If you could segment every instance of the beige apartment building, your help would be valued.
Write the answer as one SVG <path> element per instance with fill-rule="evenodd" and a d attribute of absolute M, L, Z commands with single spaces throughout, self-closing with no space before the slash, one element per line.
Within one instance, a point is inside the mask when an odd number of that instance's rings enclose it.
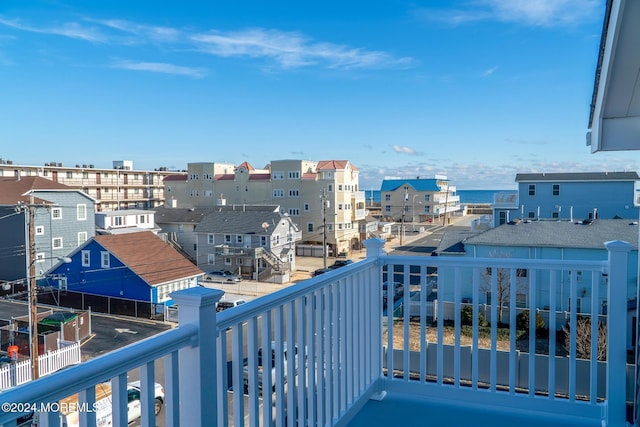
<path fill-rule="evenodd" d="M 182 205 L 180 197 L 172 198 L 172 205 L 178 207 L 202 207 L 237 204 L 270 205 L 279 205 L 282 213 L 289 215 L 302 231 L 302 242 L 296 246 L 304 247 L 304 244 L 321 245 L 324 239 L 329 247 L 329 256 L 359 248 L 360 242 L 358 227 L 359 221 L 365 219 L 365 193 L 358 188 L 358 169 L 347 160 L 312 161 L 304 160 L 275 160 L 261 169 L 256 169 L 246 162 L 236 167 L 230 164 L 216 163 L 189 163 L 187 174 L 187 202 Z"/>
<path fill-rule="evenodd" d="M 169 171 L 164 166 L 152 171 L 133 169 L 133 161 L 113 161 L 113 169 L 98 168 L 91 164 L 77 164 L 73 166 L 65 166 L 61 163 L 54 162 L 46 163 L 42 166 L 14 164 L 11 160 L 0 160 L 0 176 L 13 176 L 17 179 L 24 176 L 39 176 L 80 190 L 97 200 L 96 211 L 108 211 L 126 209 L 149 209 L 165 204 L 164 178 L 170 175 L 186 175 L 186 172 Z"/>

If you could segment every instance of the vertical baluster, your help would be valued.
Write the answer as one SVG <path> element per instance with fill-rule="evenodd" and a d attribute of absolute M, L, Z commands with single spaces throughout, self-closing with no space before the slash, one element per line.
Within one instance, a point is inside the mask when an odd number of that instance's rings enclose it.
<path fill-rule="evenodd" d="M 340 384 L 340 396 L 338 408 L 340 412 L 345 408 L 349 399 L 350 378 L 353 373 L 353 367 L 350 363 L 353 349 L 351 339 L 351 333 L 353 326 L 352 318 L 353 310 L 347 308 L 347 303 L 350 299 L 352 288 L 352 277 L 341 280 L 337 285 L 339 296 L 339 323 L 340 337 L 338 341 L 339 345 L 339 358 L 341 362 L 341 367 L 339 374 L 341 379 Z"/>
<path fill-rule="evenodd" d="M 272 336 L 273 324 L 272 319 L 273 313 L 270 309 L 261 315 L 261 351 L 262 373 L 261 380 L 262 384 L 263 414 L 263 422 L 269 426 L 273 418 L 273 385 L 271 372 L 273 372 L 272 347 Z"/>
<path fill-rule="evenodd" d="M 155 425 L 155 364 L 153 360 L 140 367 L 141 401 L 141 406 L 142 410 L 141 417 L 141 421 L 142 425 Z"/>
<path fill-rule="evenodd" d="M 426 334 L 426 316 L 427 282 L 426 277 L 427 269 L 426 265 L 422 265 L 420 271 L 420 276 L 421 280 L 420 287 L 420 305 L 419 309 L 420 323 L 419 329 L 420 343 L 420 382 L 425 384 L 427 375 L 427 354 L 428 342 Z"/>
<path fill-rule="evenodd" d="M 289 427 L 294 427 L 296 424 L 296 372 L 298 368 L 298 364 L 302 362 L 299 358 L 298 353 L 301 349 L 299 348 L 295 338 L 296 330 L 296 322 L 295 301 L 292 301 L 286 305 L 286 322 L 285 326 L 286 334 L 286 355 L 287 363 L 285 373 L 287 381 L 286 382 L 287 391 L 286 395 L 287 399 L 287 406 L 286 410 L 287 416 L 287 423 Z"/>
<path fill-rule="evenodd" d="M 386 300 L 387 318 L 387 378 L 391 379 L 393 378 L 394 356 L 394 344 L 393 340 L 394 330 L 394 324 L 393 309 L 394 305 L 393 294 L 394 289 L 393 285 L 394 265 L 390 264 L 387 264 Z"/>
<path fill-rule="evenodd" d="M 536 296 L 537 270 L 531 269 L 529 280 L 530 300 L 529 305 L 530 309 L 529 322 L 529 347 L 528 384 L 529 393 L 530 397 L 535 395 L 535 372 L 536 350 L 536 339 L 537 301 Z"/>
<path fill-rule="evenodd" d="M 111 379 L 111 384 L 112 402 L 111 400 L 112 408 L 112 419 L 113 425 L 127 425 L 128 421 L 127 405 L 128 401 L 127 382 L 127 373 L 123 373 Z M 98 385 L 99 389 L 102 386 Z"/>
<path fill-rule="evenodd" d="M 229 364 L 227 349 L 227 331 L 219 331 L 217 339 L 218 343 L 216 351 L 217 353 L 217 360 L 221 362 L 213 369 L 217 369 L 218 379 L 218 396 L 221 396 L 217 403 L 217 408 L 218 426 L 225 426 L 229 425 L 228 392 L 228 386 L 229 382 L 228 373 L 228 362 Z"/>
<path fill-rule="evenodd" d="M 454 384 L 457 389 L 460 385 L 460 349 L 461 327 L 461 275 L 460 268 L 456 267 L 454 271 L 454 350 L 453 372 L 454 380 Z"/>
<path fill-rule="evenodd" d="M 257 317 L 252 317 L 247 322 L 247 372 L 243 372 L 243 380 L 247 381 L 249 398 L 248 400 L 249 420 L 251 427 L 256 427 L 258 423 L 259 406 L 257 352 L 258 354 Z"/>
<path fill-rule="evenodd" d="M 307 346 L 305 338 L 306 327 L 305 304 L 305 296 L 300 296 L 295 302 L 296 311 L 297 355 L 295 368 L 296 372 L 295 378 L 297 379 L 297 400 L 296 404 L 297 410 L 297 425 L 304 425 L 307 407 L 305 403 L 305 395 L 308 391 L 307 377 L 308 363 Z"/>
<path fill-rule="evenodd" d="M 340 290 L 337 283 L 331 283 L 332 307 L 332 335 L 333 339 L 331 345 L 332 365 L 336 371 L 332 371 L 340 374 L 333 380 L 332 395 L 332 409 L 331 414 L 332 418 L 338 418 L 340 405 L 339 407 L 342 378 L 344 374 L 342 371 L 343 367 L 339 352 L 340 344 L 339 325 L 341 320 L 339 308 L 340 306 Z"/>
<path fill-rule="evenodd" d="M 563 273 L 555 270 L 550 270 L 549 295 L 549 368 L 548 382 L 549 400 L 555 400 L 556 370 L 556 340 L 557 318 L 556 312 L 557 310 L 557 281 L 558 275 Z"/>
<path fill-rule="evenodd" d="M 437 354 L 436 369 L 437 385 L 443 385 L 444 358 L 444 335 L 443 331 L 444 305 L 444 296 L 445 292 L 444 285 L 448 283 L 444 272 L 439 272 L 438 298 L 437 299 Z"/>
<path fill-rule="evenodd" d="M 590 370 L 590 403 L 595 404 L 597 400 L 598 372 L 599 337 L 599 288 L 600 272 L 596 271 L 593 271 L 591 277 L 591 347 Z"/>
<path fill-rule="evenodd" d="M 569 398 L 571 402 L 575 402 L 576 382 L 576 342 L 577 320 L 577 283 L 576 279 L 577 271 L 573 269 L 570 273 L 570 348 L 569 371 Z"/>
<path fill-rule="evenodd" d="M 492 268 L 491 283 L 491 341 L 490 364 L 490 390 L 496 392 L 497 374 L 497 337 L 498 315 L 498 311 L 500 303 L 498 299 L 498 276 L 500 273 L 500 269 L 494 266 Z"/>
<path fill-rule="evenodd" d="M 316 345 L 315 333 L 316 327 L 315 318 L 316 314 L 320 309 L 315 293 L 311 293 L 306 296 L 306 310 L 303 311 L 306 317 L 306 339 L 307 347 L 306 362 L 308 375 L 307 380 L 306 398 L 307 412 L 307 425 L 317 425 L 316 408 L 317 395 L 316 390 L 318 376 L 322 374 L 316 370 L 321 368 L 317 363 L 315 355 L 316 353 L 315 343 Z"/>
<path fill-rule="evenodd" d="M 410 265 L 406 264 L 404 266 L 403 281 L 402 285 L 403 289 L 402 306 L 403 304 L 403 377 L 405 381 L 409 381 L 410 367 L 410 315 L 409 311 L 410 305 L 409 299 L 410 293 Z M 394 284 L 394 300 L 395 298 L 395 293 L 396 289 Z"/>
<path fill-rule="evenodd" d="M 86 403 L 86 407 L 93 407 L 96 400 L 96 387 L 93 385 L 79 392 L 78 400 L 78 404 Z M 92 411 L 79 411 L 79 421 L 81 426 L 92 427 L 96 427 L 96 413 Z"/>
<path fill-rule="evenodd" d="M 175 427 L 179 426 L 179 394 L 178 390 L 179 384 L 179 377 L 178 373 L 179 369 L 179 362 L 178 351 L 175 351 L 164 357 L 165 381 L 164 386 L 165 394 L 164 406 L 165 414 L 165 420 L 167 427 Z"/>
<path fill-rule="evenodd" d="M 275 387 L 275 401 L 276 407 L 275 414 L 276 426 L 280 427 L 284 426 L 285 404 L 286 398 L 284 392 L 284 386 L 285 374 L 283 364 L 283 354 L 284 340 L 283 335 L 284 331 L 283 319 L 284 315 L 282 306 L 278 306 L 274 312 L 274 344 L 268 343 L 263 345 L 263 360 L 268 357 L 269 359 L 274 353 L 275 373 L 275 384 L 272 385 Z M 272 371 L 265 371 L 263 367 L 263 376 L 270 375 Z M 268 350 L 266 353 L 264 350 L 266 344 Z"/>
<path fill-rule="evenodd" d="M 244 399 L 242 391 L 244 387 L 243 380 L 243 348 L 242 325 L 240 322 L 232 326 L 232 381 L 234 393 L 233 394 L 233 423 L 234 427 L 240 427 L 244 426 Z"/>
<path fill-rule="evenodd" d="M 324 334 L 325 338 L 324 343 L 323 352 L 325 356 L 325 372 L 327 372 L 325 380 L 324 396 L 325 414 L 325 424 L 331 423 L 332 418 L 333 386 L 334 378 L 333 371 L 339 367 L 334 366 L 333 349 L 333 341 L 334 333 L 332 311 L 334 310 L 331 286 L 326 286 L 324 295 L 326 307 L 324 314 L 324 324 L 325 330 Z"/>
<path fill-rule="evenodd" d="M 517 269 L 510 269 L 509 305 L 509 323 L 510 335 L 509 370 L 509 390 L 510 394 L 514 395 L 517 384 L 517 358 L 518 356 L 516 342 L 516 334 L 517 330 L 516 325 L 516 306 L 518 285 L 517 282 Z M 529 310 L 531 311 L 531 305 L 529 305 Z"/>
<path fill-rule="evenodd" d="M 479 347 L 478 349 L 479 341 L 479 304 L 480 272 L 479 268 L 473 268 L 472 273 L 472 300 L 473 310 L 472 333 L 472 386 L 474 390 L 477 390 L 479 373 Z"/>

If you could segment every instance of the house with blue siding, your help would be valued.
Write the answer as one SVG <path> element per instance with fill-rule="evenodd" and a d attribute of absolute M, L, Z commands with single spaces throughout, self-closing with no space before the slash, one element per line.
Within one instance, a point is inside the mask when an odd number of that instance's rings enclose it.
<path fill-rule="evenodd" d="M 47 275 L 57 279 L 50 281 L 53 287 L 64 291 L 147 302 L 157 306 L 163 304 L 167 306 L 174 305 L 169 295 L 172 292 L 197 286 L 198 278 L 203 275 L 202 271 L 190 262 L 181 254 L 151 231 L 133 233 L 95 236 L 70 254 L 71 263 L 57 265 Z"/>
<path fill-rule="evenodd" d="M 390 178 L 385 178 L 381 186 L 381 203 L 382 215 L 398 221 L 415 222 L 434 221 L 440 217 L 445 217 L 460 210 L 460 198 L 456 193 L 456 189 L 445 176 L 436 176 L 435 178 L 429 179 L 418 177 L 414 179 Z"/>
<path fill-rule="evenodd" d="M 47 270 L 57 263 L 59 258 L 66 256 L 84 242 L 95 235 L 95 208 L 96 200 L 81 191 L 41 177 L 16 175 L 16 177 L 0 177 L 0 247 L 0 281 L 14 281 L 26 278 L 31 263 L 28 238 L 30 228 L 33 236 L 33 248 L 37 278 L 41 279 Z M 29 209 L 33 210 L 33 223 L 29 223 Z"/>
<path fill-rule="evenodd" d="M 516 220 L 480 233 L 470 232 L 466 235 L 454 230 L 459 239 L 443 237 L 441 245 L 436 252 L 441 256 L 461 256 L 473 258 L 493 258 L 555 260 L 607 260 L 608 254 L 604 244 L 609 241 L 626 241 L 634 247 L 629 255 L 627 297 L 630 302 L 635 301 L 638 272 L 638 221 L 623 219 L 590 219 L 578 221 L 526 220 Z M 607 276 L 604 272 L 596 278 L 576 270 L 573 278 L 573 271 L 556 271 L 556 311 L 567 312 L 571 310 L 570 288 L 573 281 L 577 289 L 576 295 L 578 312 L 589 313 L 592 306 L 593 287 L 597 286 L 599 314 L 606 314 Z M 536 309 L 548 309 L 550 304 L 549 284 L 552 279 L 548 276 L 530 277 L 526 269 L 518 268 L 515 280 L 518 307 L 529 308 L 529 280 L 536 280 L 538 293 L 535 297 Z M 453 301 L 455 273 L 445 268 L 438 272 L 438 296 L 446 301 Z M 479 304 L 492 304 L 491 287 L 492 271 L 482 271 L 479 276 Z M 463 285 L 462 294 L 467 300 L 472 301 L 472 277 L 462 278 Z M 498 286 L 508 289 L 513 285 L 512 278 L 503 276 Z M 629 317 L 635 316 L 635 310 Z M 629 307 L 636 307 L 631 302 Z"/>
<path fill-rule="evenodd" d="M 518 196 L 511 199 L 513 203 L 494 203 L 494 227 L 506 223 L 513 219 L 554 219 L 571 221 L 575 219 L 610 219 L 615 218 L 638 219 L 639 211 L 634 202 L 635 195 L 640 183 L 640 176 L 635 172 L 583 172 L 579 173 L 518 173 L 515 180 L 518 184 Z"/>

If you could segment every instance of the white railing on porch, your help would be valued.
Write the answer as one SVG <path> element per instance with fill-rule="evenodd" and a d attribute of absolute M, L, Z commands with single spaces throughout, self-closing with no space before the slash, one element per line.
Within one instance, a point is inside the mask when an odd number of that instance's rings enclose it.
<path fill-rule="evenodd" d="M 381 252 L 383 240 L 367 240 L 367 259 L 306 281 L 216 315 L 215 306 L 223 292 L 197 287 L 172 294 L 179 307 L 179 327 L 68 369 L 2 393 L 3 402 L 55 402 L 74 393 L 90 407 L 96 398 L 95 385 L 110 379 L 112 384 L 113 425 L 126 425 L 127 372 L 139 367 L 142 387 L 142 426 L 155 425 L 154 404 L 155 361 L 164 360 L 165 376 L 156 380 L 165 386 L 165 421 L 167 426 L 348 425 L 349 420 L 371 398 L 382 399 L 387 391 L 479 402 L 497 410 L 523 408 L 582 419 L 601 420 L 602 425 L 621 426 L 625 425 L 625 386 L 628 243 L 608 242 L 609 260 L 595 262 L 388 256 Z M 534 308 L 540 285 L 553 290 L 561 272 L 579 271 L 608 276 L 608 341 L 605 379 L 597 375 L 596 349 L 592 349 L 589 364 L 589 395 L 577 395 L 577 365 L 575 328 L 570 336 L 572 350 L 567 357 L 569 367 L 566 391 L 555 386 L 558 369 L 554 358 L 547 358 L 548 391 L 540 395 L 536 378 L 542 369 L 532 357 L 527 361 L 528 381 L 524 386 L 516 378 L 516 357 L 509 352 L 506 378 L 498 377 L 498 365 L 503 363 L 497 349 L 497 323 L 491 322 L 489 350 L 480 350 L 478 321 L 473 323 L 469 378 L 465 377 L 466 351 L 461 344 L 461 319 L 462 289 L 470 285 L 473 293 L 473 313 L 477 320 L 480 274 L 488 268 L 505 270 L 514 283 L 518 269 L 527 269 L 531 288 L 529 302 Z M 444 350 L 445 326 L 441 315 L 435 325 L 427 323 L 425 302 L 418 322 L 417 365 L 412 364 L 412 338 L 408 310 L 397 332 L 392 318 L 383 319 L 382 289 L 383 275 L 397 270 L 392 265 L 400 265 L 405 283 L 409 283 L 410 265 L 421 269 L 421 289 L 425 293 L 427 267 L 438 267 L 440 293 L 444 286 L 452 286 L 456 306 L 452 350 Z M 59 413 L 40 413 L 39 426 L 60 426 Z M 19 414 L 0 413 L 1 426 L 14 426 Z M 81 425 L 96 426 L 96 413 L 82 412 Z M 429 328 L 435 330 L 437 338 L 433 343 L 424 339 Z M 496 295 L 498 279 L 491 279 L 492 295 Z M 605 381 L 605 394 L 601 399 L 596 392 Z M 550 291 L 551 309 L 559 302 Z M 535 331 L 535 316 L 531 316 L 529 331 Z M 514 334 L 509 336 L 510 349 L 516 346 Z M 510 325 L 515 325 L 515 311 L 510 311 Z M 535 334 L 530 334 L 530 348 L 535 348 Z M 576 296 L 577 286 L 571 283 L 571 295 Z M 571 312 L 571 323 L 576 324 L 577 313 Z M 548 343 L 553 355 L 555 339 Z M 492 318 L 497 319 L 497 306 L 493 308 Z M 555 334 L 555 325 L 550 325 L 550 334 Z M 409 303 L 409 289 L 403 297 Z"/>
<path fill-rule="evenodd" d="M 48 352 L 39 356 L 38 359 L 39 376 L 42 377 L 57 371 L 67 366 L 77 364 L 81 362 L 81 351 L 79 342 L 64 342 L 59 349 Z M 0 391 L 31 381 L 32 368 L 30 360 L 23 360 L 23 361 L 12 363 L 0 369 Z"/>

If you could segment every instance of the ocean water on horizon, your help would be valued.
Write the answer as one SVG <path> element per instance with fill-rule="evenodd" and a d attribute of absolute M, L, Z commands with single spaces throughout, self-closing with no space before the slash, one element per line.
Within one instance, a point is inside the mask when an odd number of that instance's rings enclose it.
<path fill-rule="evenodd" d="M 493 203 L 493 194 L 505 191 L 516 191 L 514 190 L 457 190 L 457 194 L 460 198 L 460 204 L 462 205 L 480 203 L 484 204 L 489 203 Z M 374 202 L 381 203 L 381 194 L 380 190 L 365 190 L 365 196 L 368 203 Z"/>

